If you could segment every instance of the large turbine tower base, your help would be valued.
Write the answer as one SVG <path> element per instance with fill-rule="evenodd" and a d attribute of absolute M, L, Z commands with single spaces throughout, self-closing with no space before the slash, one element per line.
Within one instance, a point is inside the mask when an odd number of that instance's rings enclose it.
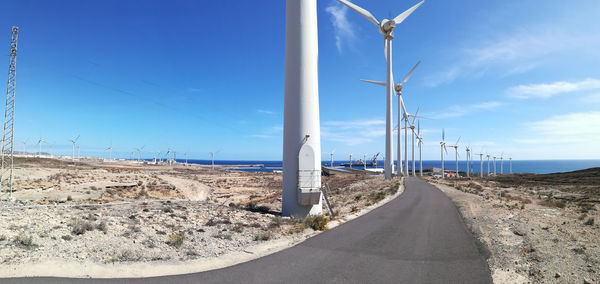
<path fill-rule="evenodd" d="M 319 110 L 318 97 L 318 44 L 317 21 L 317 0 L 286 0 L 286 7 L 285 79 L 283 153 L 282 216 L 304 217 L 309 215 L 322 213 L 321 194 L 321 156 Z"/>

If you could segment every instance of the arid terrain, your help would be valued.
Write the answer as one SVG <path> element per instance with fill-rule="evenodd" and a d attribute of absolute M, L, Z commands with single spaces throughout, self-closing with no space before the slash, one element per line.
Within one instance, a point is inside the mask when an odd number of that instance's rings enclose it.
<path fill-rule="evenodd" d="M 103 264 L 146 262 L 183 262 L 200 259 L 212 259 L 228 253 L 248 251 L 254 246 L 283 239 L 294 241 L 303 240 L 313 232 L 326 229 L 329 213 L 324 206 L 325 216 L 303 219 L 281 217 L 281 174 L 268 172 L 243 172 L 197 165 L 154 165 L 123 161 L 86 160 L 74 163 L 56 159 L 22 158 L 16 160 L 13 202 L 3 201 L 0 205 L 0 262 L 5 268 L 58 260 L 65 262 L 89 262 Z M 329 196 L 337 221 L 341 221 L 397 193 L 401 183 L 398 178 L 388 182 L 381 177 L 357 173 L 339 173 L 322 179 L 330 186 Z"/>
<path fill-rule="evenodd" d="M 600 277 L 600 180 L 600 167 L 574 172 L 540 175 L 526 174 L 505 175 L 491 178 L 451 179 L 440 180 L 429 177 L 425 179 L 436 185 L 454 201 L 469 227 L 489 253 L 488 261 L 495 283 L 600 283 Z"/>

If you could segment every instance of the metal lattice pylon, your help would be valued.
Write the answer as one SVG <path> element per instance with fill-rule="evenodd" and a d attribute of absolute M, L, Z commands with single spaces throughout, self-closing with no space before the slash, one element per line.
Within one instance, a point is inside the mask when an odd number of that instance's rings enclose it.
<path fill-rule="evenodd" d="M 13 153 L 14 131 L 14 107 L 15 99 L 16 77 L 16 61 L 17 49 L 18 27 L 14 26 L 12 28 L 11 46 L 7 92 L 5 114 L 5 118 L 1 152 L 2 159 L 1 159 L 0 182 L 0 194 L 5 195 L 5 193 L 8 189 L 8 198 L 12 199 L 13 183 Z"/>

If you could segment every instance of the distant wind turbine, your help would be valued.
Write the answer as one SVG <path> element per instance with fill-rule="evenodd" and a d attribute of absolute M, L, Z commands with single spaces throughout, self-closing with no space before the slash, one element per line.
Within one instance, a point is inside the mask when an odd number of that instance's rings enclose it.
<path fill-rule="evenodd" d="M 493 164 L 494 174 L 492 175 L 496 176 L 496 158 L 498 157 L 494 156 L 493 157 Z"/>
<path fill-rule="evenodd" d="M 38 141 L 39 150 L 38 153 L 38 157 L 41 157 L 41 148 L 42 143 L 43 143 L 47 142 L 40 137 L 40 139 Z"/>
<path fill-rule="evenodd" d="M 442 141 L 440 142 L 441 152 L 441 162 L 442 174 L 442 178 L 446 177 L 445 176 L 444 167 L 444 152 L 448 153 L 447 152 L 446 148 L 445 135 L 445 131 L 443 128 L 442 133 Z"/>
<path fill-rule="evenodd" d="M 483 178 L 483 159 L 482 161 L 483 154 L 482 152 L 483 148 L 478 155 L 480 155 L 480 177 Z"/>
<path fill-rule="evenodd" d="M 423 176 L 423 172 L 422 157 L 422 137 L 420 134 L 420 120 L 418 121 L 417 134 L 418 144 L 419 150 L 420 168 L 420 176 Z"/>
<path fill-rule="evenodd" d="M 386 87 L 386 143 L 384 175 L 386 179 L 391 179 L 393 170 L 393 158 L 392 115 L 392 95 L 394 86 L 393 82 L 392 61 L 392 41 L 393 37 L 392 33 L 396 25 L 402 22 L 425 1 L 422 1 L 391 20 L 385 19 L 380 22 L 368 11 L 346 0 L 337 0 L 347 6 L 374 24 L 378 26 L 380 32 L 384 37 L 385 45 L 384 49 L 387 62 Z"/>
<path fill-rule="evenodd" d="M 461 137 L 460 136 L 455 144 L 456 145 L 449 146 L 455 149 L 456 169 L 455 177 L 458 178 L 459 178 L 459 174 L 458 159 L 459 154 L 458 153 L 458 143 Z"/>
<path fill-rule="evenodd" d="M 76 143 L 80 136 L 79 134 L 75 139 L 70 140 L 72 143 L 72 162 L 76 161 L 75 160 L 75 147 Z"/>
<path fill-rule="evenodd" d="M 334 155 L 335 149 L 333 150 L 329 153 L 328 153 L 330 156 L 330 167 L 333 168 L 334 160 Z"/>
<path fill-rule="evenodd" d="M 466 146 L 466 152 L 467 168 L 467 177 L 470 178 L 470 150 L 471 152 L 470 146 Z"/>
<path fill-rule="evenodd" d="M 112 160 L 112 150 L 113 150 L 112 146 L 110 146 L 105 149 L 108 151 L 109 155 L 109 160 Z"/>
<path fill-rule="evenodd" d="M 500 158 L 501 163 L 500 170 L 500 175 L 503 175 L 503 153 L 502 151 Z"/>
<path fill-rule="evenodd" d="M 510 157 L 509 160 L 509 166 L 510 172 L 508 173 L 512 174 L 512 157 Z"/>
<path fill-rule="evenodd" d="M 489 178 L 490 174 L 490 155 L 486 153 L 487 159 L 487 175 Z"/>
<path fill-rule="evenodd" d="M 138 148 L 136 149 L 138 154 L 138 158 L 137 161 L 140 162 L 141 160 L 141 150 L 143 150 L 145 146 L 145 145 L 140 148 Z"/>

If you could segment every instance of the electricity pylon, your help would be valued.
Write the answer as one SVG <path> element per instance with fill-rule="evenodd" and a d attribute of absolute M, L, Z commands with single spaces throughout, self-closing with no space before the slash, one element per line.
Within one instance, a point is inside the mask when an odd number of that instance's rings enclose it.
<path fill-rule="evenodd" d="M 2 142 L 1 153 L 0 186 L 0 193 L 8 188 L 9 192 L 9 199 L 12 199 L 13 183 L 13 153 L 14 131 L 14 107 L 15 99 L 16 77 L 16 61 L 17 49 L 18 27 L 14 26 L 12 28 L 11 47 L 7 90 L 4 127 Z"/>

